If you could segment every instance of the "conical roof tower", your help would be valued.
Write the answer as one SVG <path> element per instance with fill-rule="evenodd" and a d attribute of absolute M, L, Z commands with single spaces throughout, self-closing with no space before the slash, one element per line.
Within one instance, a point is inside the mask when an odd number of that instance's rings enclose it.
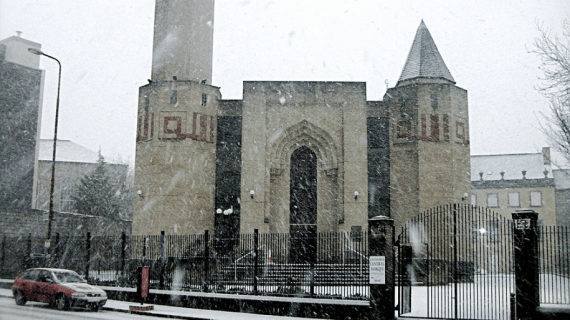
<path fill-rule="evenodd" d="M 397 226 L 401 226 L 426 210 L 467 200 L 471 189 L 470 174 L 470 156 L 468 98 L 466 90 L 456 86 L 455 81 L 443 60 L 423 20 L 419 26 L 405 64 L 396 86 L 387 90 L 384 102 L 390 116 L 390 216 Z"/>
<path fill-rule="evenodd" d="M 455 84 L 455 81 L 442 58 L 432 37 L 423 20 L 422 20 L 419 26 L 411 48 L 402 72 L 397 83 L 399 84 L 404 81 L 420 78 L 435 79 L 440 79 L 448 81 Z"/>

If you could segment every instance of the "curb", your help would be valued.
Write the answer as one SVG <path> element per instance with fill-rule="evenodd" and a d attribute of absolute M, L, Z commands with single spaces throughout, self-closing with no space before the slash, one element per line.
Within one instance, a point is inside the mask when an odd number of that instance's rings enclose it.
<path fill-rule="evenodd" d="M 203 318 L 188 316 L 183 316 L 171 315 L 156 313 L 150 313 L 142 311 L 133 311 L 108 307 L 103 306 L 103 310 L 133 314 L 138 315 L 151 316 L 164 318 L 177 319 L 203 320 L 213 320 L 209 318 Z"/>
<path fill-rule="evenodd" d="M 176 319 L 202 320 L 213 320 L 209 318 L 204 318 L 188 316 L 183 316 L 171 315 L 156 313 L 150 313 L 142 311 L 132 311 L 128 310 L 109 307 L 103 306 L 103 310 L 118 312 L 140 315 L 159 317 L 163 318 Z M 11 295 L 0 294 L 1 299 L 2 298 L 8 298 L 13 299 L 13 296 Z"/>

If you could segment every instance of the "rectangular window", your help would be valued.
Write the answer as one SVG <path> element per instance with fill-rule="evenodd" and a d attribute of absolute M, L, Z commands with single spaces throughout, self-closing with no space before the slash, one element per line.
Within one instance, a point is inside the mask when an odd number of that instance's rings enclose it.
<path fill-rule="evenodd" d="M 177 104 L 177 90 L 171 90 L 170 97 L 170 104 L 173 105 Z"/>
<path fill-rule="evenodd" d="M 360 226 L 351 226 L 351 230 L 350 235 L 352 241 L 357 242 L 361 242 L 363 234 L 362 231 L 362 227 Z"/>
<path fill-rule="evenodd" d="M 514 192 L 512 193 L 508 193 L 509 207 L 520 207 L 520 195 L 518 192 Z"/>
<path fill-rule="evenodd" d="M 435 111 L 438 107 L 438 94 L 436 93 L 432 93 L 430 97 L 431 102 L 431 106 Z"/>
<path fill-rule="evenodd" d="M 207 95 L 206 93 L 202 93 L 202 97 L 201 104 L 202 106 L 206 106 L 207 104 Z"/>
<path fill-rule="evenodd" d="M 150 102 L 149 96 L 147 95 L 145 95 L 144 98 L 144 105 L 145 115 L 148 114 L 149 110 Z"/>
<path fill-rule="evenodd" d="M 475 194 L 471 194 L 471 204 L 474 206 L 478 205 L 477 204 L 477 195 Z"/>
<path fill-rule="evenodd" d="M 530 192 L 530 206 L 533 207 L 538 207 L 542 206 L 542 195 L 540 191 L 532 191 L 534 192 Z"/>
<path fill-rule="evenodd" d="M 499 207 L 499 203 L 498 194 L 494 193 L 487 195 L 487 207 L 491 208 L 495 208 Z"/>
<path fill-rule="evenodd" d="M 61 187 L 60 198 L 60 211 L 63 212 L 72 212 L 73 208 L 74 202 L 72 198 L 74 192 L 75 186 L 74 182 L 71 180 L 65 180 L 62 185 Z"/>

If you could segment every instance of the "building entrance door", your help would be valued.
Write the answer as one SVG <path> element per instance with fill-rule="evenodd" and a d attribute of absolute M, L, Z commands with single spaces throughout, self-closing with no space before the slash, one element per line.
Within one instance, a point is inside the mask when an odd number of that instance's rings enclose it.
<path fill-rule="evenodd" d="M 312 150 L 305 146 L 303 146 L 294 151 L 291 156 L 290 185 L 290 259 L 291 263 L 314 263 L 316 259 L 317 233 L 317 160 L 316 155 Z"/>

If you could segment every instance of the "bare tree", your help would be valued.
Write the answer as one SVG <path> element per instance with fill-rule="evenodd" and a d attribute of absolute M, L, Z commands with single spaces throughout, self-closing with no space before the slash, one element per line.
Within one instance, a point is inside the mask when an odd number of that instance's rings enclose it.
<path fill-rule="evenodd" d="M 547 122 L 541 127 L 551 140 L 553 148 L 562 153 L 570 162 L 570 20 L 565 20 L 563 25 L 562 38 L 551 34 L 550 30 L 541 25 L 538 26 L 539 36 L 535 38 L 533 45 L 534 47 L 530 52 L 538 55 L 541 59 L 541 64 L 540 69 L 543 71 L 542 82 L 537 88 L 542 94 L 550 100 L 551 115 L 543 115 Z"/>

